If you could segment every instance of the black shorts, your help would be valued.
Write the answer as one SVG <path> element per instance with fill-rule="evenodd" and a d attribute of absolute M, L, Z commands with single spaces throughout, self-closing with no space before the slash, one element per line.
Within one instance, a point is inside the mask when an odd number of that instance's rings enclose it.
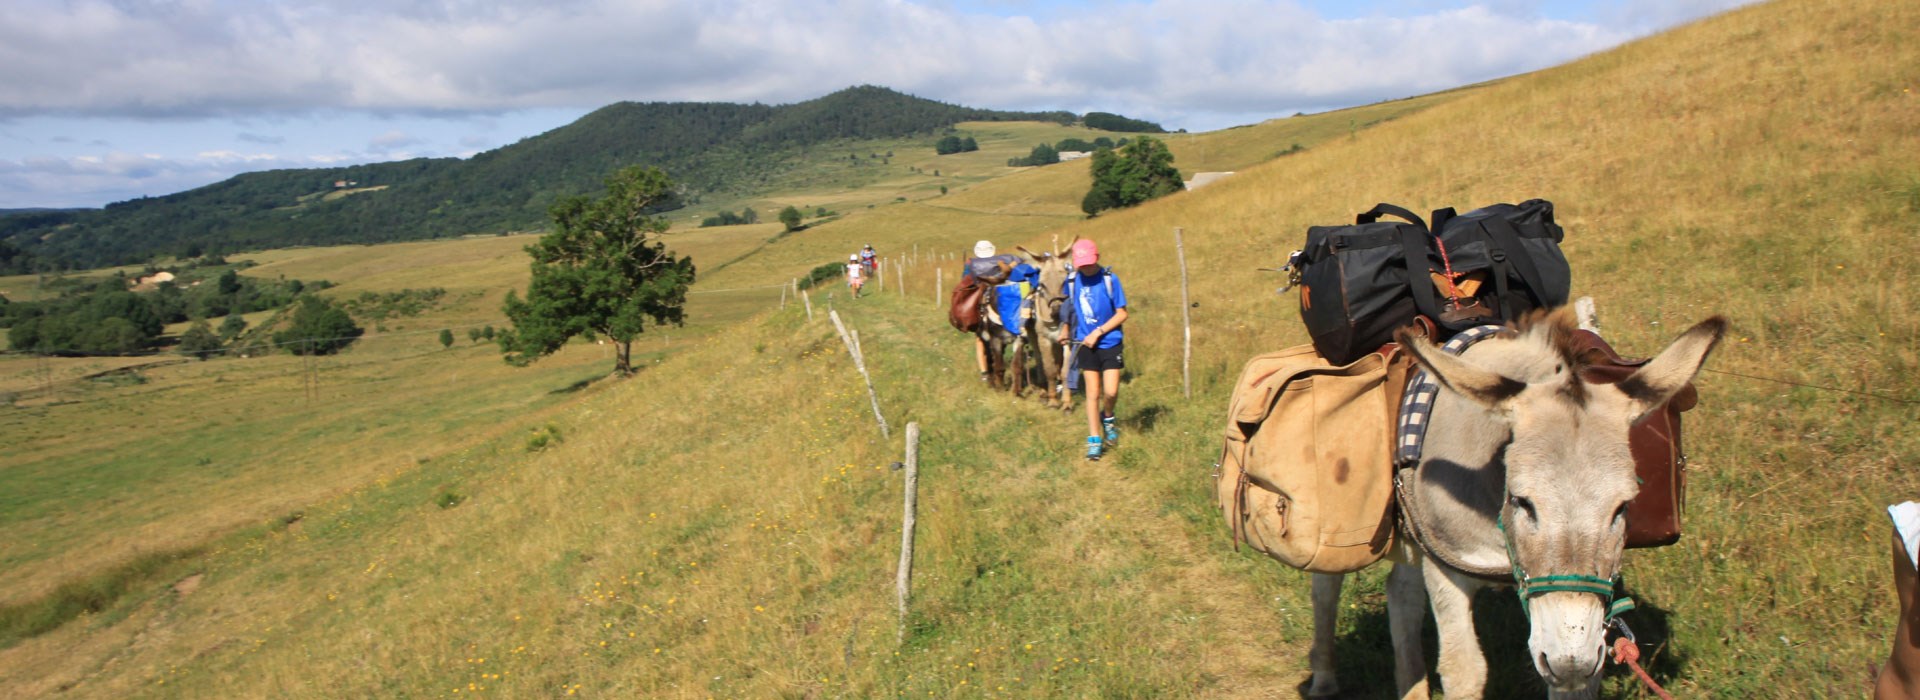
<path fill-rule="evenodd" d="M 1123 353 L 1124 341 L 1108 348 L 1086 348 L 1082 346 L 1076 346 L 1078 350 L 1077 361 L 1079 371 L 1093 371 L 1116 370 L 1124 369 Z"/>

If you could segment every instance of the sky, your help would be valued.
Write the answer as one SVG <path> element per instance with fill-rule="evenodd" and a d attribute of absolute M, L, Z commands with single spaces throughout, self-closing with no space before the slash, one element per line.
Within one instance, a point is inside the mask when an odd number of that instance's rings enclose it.
<path fill-rule="evenodd" d="M 420 157 L 466 157 L 562 126 L 599 107 L 619 101 L 713 101 L 788 104 L 864 83 L 969 107 L 1015 110 L 1107 111 L 1195 132 L 1410 96 L 1556 65 L 1746 3 L 1742 0 L 1370 0 L 836 0 L 7 0 L 0 26 L 0 208 L 85 207 L 202 187 L 247 170 L 323 167 Z"/>

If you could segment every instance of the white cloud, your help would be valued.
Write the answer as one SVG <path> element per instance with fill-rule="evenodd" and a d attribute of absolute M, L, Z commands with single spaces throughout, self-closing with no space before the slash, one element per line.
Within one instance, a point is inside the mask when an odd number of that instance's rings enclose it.
<path fill-rule="evenodd" d="M 1520 3 L 1480 5 L 1397 18 L 1324 20 L 1295 0 L 1169 0 L 1098 4 L 1078 13 L 1054 12 L 1042 19 L 962 13 L 948 6 L 889 0 L 798 1 L 544 0 L 486 3 L 321 1 L 293 4 L 227 0 L 161 3 L 114 3 L 101 0 L 18 0 L 0 20 L 0 114 L 214 115 L 342 109 L 406 112 L 487 112 L 541 106 L 596 106 L 623 99 L 792 102 L 859 82 L 879 84 L 949 101 L 1012 108 L 1102 108 L 1120 100 L 1173 121 L 1214 129 L 1226 115 L 1249 115 L 1278 106 L 1315 106 L 1407 95 L 1557 63 L 1615 44 L 1641 28 L 1698 16 L 1738 0 L 1634 0 L 1609 13 L 1618 26 L 1543 19 Z"/>

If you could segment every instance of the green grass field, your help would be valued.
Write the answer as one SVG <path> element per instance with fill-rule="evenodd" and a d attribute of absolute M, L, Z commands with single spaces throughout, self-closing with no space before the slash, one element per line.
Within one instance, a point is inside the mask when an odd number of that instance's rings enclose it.
<path fill-rule="evenodd" d="M 1219 184 L 1086 221 L 1078 215 L 1084 163 L 1007 170 L 1004 160 L 1064 131 L 1049 125 L 969 125 L 984 148 L 966 162 L 896 155 L 891 165 L 966 179 L 942 197 L 913 171 L 838 194 L 801 188 L 767 201 L 830 207 L 843 216 L 782 237 L 778 225 L 674 229 L 667 241 L 701 266 L 687 326 L 641 340 L 645 370 L 610 381 L 607 349 L 581 342 L 524 370 L 505 366 L 491 345 L 438 345 L 438 329 L 502 323 L 499 298 L 526 283 L 525 236 L 256 253 L 249 274 L 336 281 L 330 296 L 442 286 L 443 301 L 313 365 L 291 356 L 176 363 L 86 380 L 119 361 L 0 359 L 0 519 L 0 687 L 15 696 L 152 697 L 1291 697 L 1306 675 L 1307 577 L 1231 546 L 1210 494 L 1223 406 L 1246 357 L 1306 340 L 1272 272 L 1309 225 L 1343 221 L 1380 200 L 1418 209 L 1545 197 L 1558 202 L 1578 294 L 1597 299 L 1603 331 L 1623 353 L 1651 353 L 1692 321 L 1721 312 L 1734 332 L 1698 381 L 1703 401 L 1687 418 L 1688 534 L 1677 546 L 1629 553 L 1626 577 L 1654 675 L 1681 697 L 1861 697 L 1893 629 L 1883 506 L 1914 496 L 1920 448 L 1912 246 L 1920 130 L 1920 7 L 1879 0 L 1840 6 L 1807 1 L 1754 6 L 1550 70 L 1431 96 L 1170 139 L 1183 171 L 1237 170 Z M 1084 419 L 988 392 L 972 378 L 970 340 L 946 328 L 934 275 L 977 238 L 1039 246 L 1078 235 L 1098 239 L 1132 299 L 1122 450 L 1096 465 L 1077 459 Z M 1351 697 L 1391 697 L 1382 568 L 1349 583 L 1339 647 Z M 773 287 L 865 244 L 905 261 L 904 280 L 853 301 L 832 282 L 812 290 L 815 319 Z M 892 604 L 901 512 L 900 430 L 910 420 L 923 427 L 917 573 L 903 640 Z M 1517 607 L 1506 592 L 1481 602 L 1493 697 L 1538 697 Z M 1184 229 L 1195 307 L 1192 399 L 1182 396 L 1175 228 Z M 877 435 L 863 384 L 825 316 L 830 305 L 859 333 L 892 438 Z M 1630 677 L 1612 675 L 1605 696 L 1640 697 Z"/>

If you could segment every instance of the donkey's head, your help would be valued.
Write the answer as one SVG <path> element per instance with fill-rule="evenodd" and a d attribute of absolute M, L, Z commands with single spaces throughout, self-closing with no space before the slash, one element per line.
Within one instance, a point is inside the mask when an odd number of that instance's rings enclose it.
<path fill-rule="evenodd" d="M 1040 317 L 1050 325 L 1057 321 L 1058 308 L 1064 298 L 1064 284 L 1073 269 L 1068 260 L 1068 252 L 1071 247 L 1071 242 L 1068 247 L 1050 251 L 1035 252 L 1022 247 L 1017 248 L 1023 253 L 1033 260 L 1039 271 L 1038 287 L 1044 290 Z"/>
<path fill-rule="evenodd" d="M 1479 343 L 1457 358 L 1422 340 L 1401 339 L 1417 360 L 1444 387 L 1486 410 L 1488 436 L 1504 434 L 1506 441 L 1494 455 L 1505 464 L 1505 498 L 1500 521 L 1530 624 L 1529 653 L 1541 677 L 1556 690 L 1579 691 L 1595 678 L 1602 662 L 1608 604 L 1625 543 L 1627 503 L 1639 492 L 1627 435 L 1630 427 L 1651 414 L 1690 382 L 1724 333 L 1727 322 L 1718 316 L 1694 326 L 1634 374 L 1616 384 L 1592 384 L 1579 379 L 1584 360 L 1572 348 L 1573 316 L 1563 309 L 1537 314 L 1516 324 L 1516 330 Z"/>

